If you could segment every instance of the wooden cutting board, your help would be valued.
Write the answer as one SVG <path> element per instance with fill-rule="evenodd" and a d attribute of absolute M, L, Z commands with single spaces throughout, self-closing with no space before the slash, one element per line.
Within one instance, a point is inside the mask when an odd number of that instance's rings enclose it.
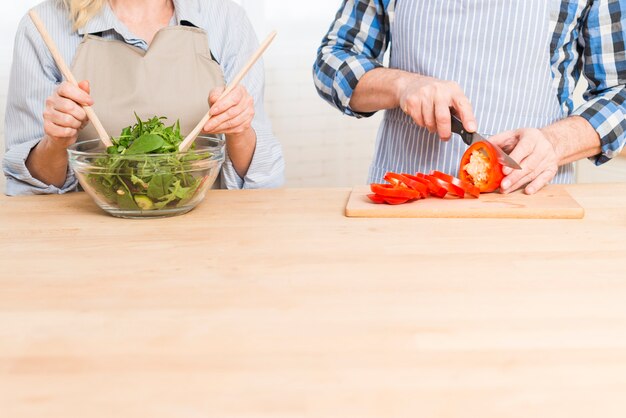
<path fill-rule="evenodd" d="M 570 196 L 565 186 L 559 185 L 550 185 L 545 188 L 535 195 L 529 196 L 520 191 L 507 195 L 496 193 L 484 194 L 478 199 L 469 199 L 447 198 L 443 199 L 429 198 L 401 205 L 374 204 L 366 197 L 370 192 L 369 186 L 360 186 L 353 189 L 346 207 L 346 216 L 351 217 L 380 218 L 516 218 L 539 219 L 583 219 L 585 210 Z"/>

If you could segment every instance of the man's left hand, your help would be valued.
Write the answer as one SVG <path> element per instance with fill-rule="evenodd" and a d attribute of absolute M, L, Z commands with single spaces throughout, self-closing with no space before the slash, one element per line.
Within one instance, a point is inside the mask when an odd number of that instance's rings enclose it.
<path fill-rule="evenodd" d="M 521 170 L 514 170 L 508 167 L 503 167 L 504 178 L 501 184 L 501 192 L 507 194 L 517 190 L 525 186 L 525 193 L 531 195 L 539 191 L 556 176 L 559 165 L 559 160 L 552 142 L 542 130 L 536 129 L 519 129 L 519 130 L 504 132 L 489 138 L 490 142 L 502 148 L 505 152 L 509 152 L 510 157 L 519 163 L 522 168 Z"/>

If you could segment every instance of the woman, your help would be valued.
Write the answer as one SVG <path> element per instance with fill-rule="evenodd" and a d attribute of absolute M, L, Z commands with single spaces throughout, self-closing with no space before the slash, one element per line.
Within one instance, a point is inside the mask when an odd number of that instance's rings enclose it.
<path fill-rule="evenodd" d="M 41 37 L 28 17 L 23 18 L 18 29 L 7 104 L 6 127 L 7 150 L 4 163 L 8 195 L 64 193 L 75 190 L 78 181 L 68 167 L 67 148 L 78 140 L 92 139 L 97 137 L 81 105 L 92 105 L 110 135 L 117 135 L 123 127 L 133 124 L 135 111 L 143 120 L 156 115 L 170 117 L 170 123 L 180 120 L 182 133 L 188 133 L 210 107 L 212 118 L 204 127 L 204 133 L 225 133 L 227 156 L 221 175 L 221 186 L 228 189 L 277 187 L 282 184 L 284 165 L 280 146 L 273 134 L 263 107 L 263 68 L 258 63 L 239 86 L 218 102 L 225 83 L 233 79 L 259 45 L 242 8 L 227 0 L 49 0 L 35 7 L 77 79 L 82 80 L 78 88 L 64 81 Z"/>

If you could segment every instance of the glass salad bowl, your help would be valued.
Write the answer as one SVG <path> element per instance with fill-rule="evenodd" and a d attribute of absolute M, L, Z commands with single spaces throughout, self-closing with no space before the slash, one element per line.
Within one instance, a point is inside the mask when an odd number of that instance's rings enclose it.
<path fill-rule="evenodd" d="M 188 212 L 194 208 L 203 200 L 208 189 L 212 187 L 219 173 L 224 160 L 224 137 L 220 136 L 199 136 L 192 150 L 182 153 L 156 154 L 109 154 L 99 139 L 80 142 L 73 145 L 68 149 L 70 167 L 75 173 L 81 186 L 93 199 L 98 206 L 111 215 L 124 218 L 153 218 L 180 215 Z"/>

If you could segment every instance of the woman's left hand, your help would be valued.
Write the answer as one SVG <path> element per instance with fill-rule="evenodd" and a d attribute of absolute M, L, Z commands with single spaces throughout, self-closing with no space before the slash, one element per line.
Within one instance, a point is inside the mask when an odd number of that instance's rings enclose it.
<path fill-rule="evenodd" d="M 205 125 L 203 129 L 204 133 L 219 134 L 225 134 L 229 136 L 233 136 L 242 135 L 252 129 L 251 126 L 255 114 L 254 105 L 254 99 L 243 86 L 239 85 L 233 89 L 230 93 L 221 99 L 219 98 L 226 88 L 219 87 L 211 91 L 209 97 L 209 101 L 211 118 Z"/>

